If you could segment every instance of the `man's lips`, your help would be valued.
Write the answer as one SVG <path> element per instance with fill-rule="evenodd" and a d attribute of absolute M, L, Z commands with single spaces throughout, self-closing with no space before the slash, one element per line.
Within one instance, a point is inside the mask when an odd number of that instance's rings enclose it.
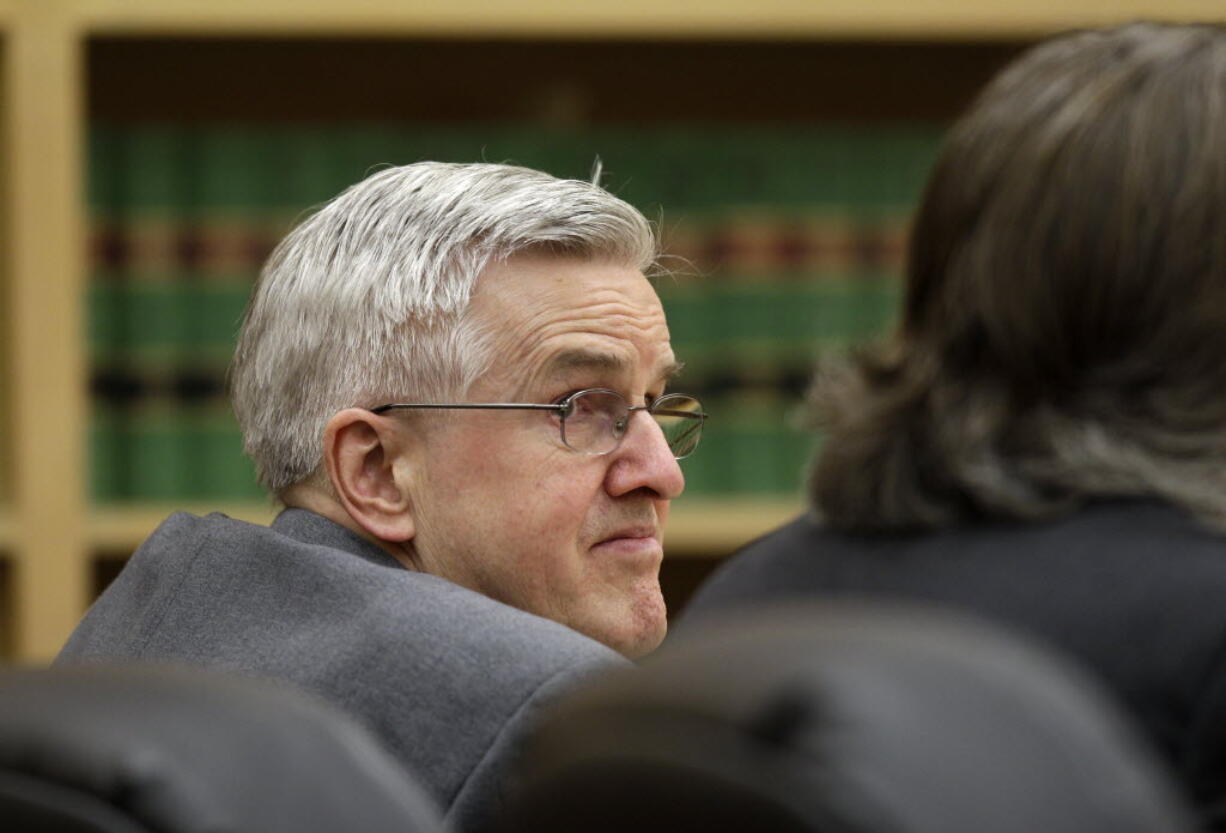
<path fill-rule="evenodd" d="M 634 526 L 622 528 L 606 536 L 598 541 L 598 545 L 621 539 L 632 539 L 653 538 L 658 540 L 659 536 L 658 528 L 654 525 L 638 525 Z"/>
<path fill-rule="evenodd" d="M 605 551 L 621 552 L 627 554 L 658 551 L 660 547 L 660 536 L 659 529 L 653 524 L 623 528 L 603 538 L 596 543 L 593 548 Z"/>

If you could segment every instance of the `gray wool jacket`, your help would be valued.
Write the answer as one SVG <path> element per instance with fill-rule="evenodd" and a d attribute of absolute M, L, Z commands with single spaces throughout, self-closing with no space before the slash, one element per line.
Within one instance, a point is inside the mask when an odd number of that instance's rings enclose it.
<path fill-rule="evenodd" d="M 286 681 L 331 700 L 367 724 L 445 809 L 453 830 L 484 830 L 495 820 L 504 799 L 506 769 L 542 706 L 592 672 L 627 664 L 617 653 L 566 627 L 500 603 L 435 576 L 409 571 L 384 551 L 324 517 L 300 509 L 288 509 L 268 528 L 213 514 L 203 517 L 174 513 L 149 537 L 80 623 L 56 661 L 133 660 L 195 665 Z"/>

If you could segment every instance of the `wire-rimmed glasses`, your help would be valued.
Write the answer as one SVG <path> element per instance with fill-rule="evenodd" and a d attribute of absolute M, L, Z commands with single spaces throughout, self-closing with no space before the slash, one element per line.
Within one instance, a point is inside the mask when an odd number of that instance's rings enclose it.
<path fill-rule="evenodd" d="M 595 455 L 609 454 L 619 446 L 628 428 L 631 415 L 636 411 L 648 411 L 659 425 L 670 449 L 676 459 L 683 459 L 694 451 L 700 438 L 703 424 L 707 417 L 698 399 L 690 395 L 679 393 L 666 394 L 645 405 L 630 405 L 622 395 L 610 389 L 594 388 L 574 392 L 555 404 L 509 403 L 392 403 L 369 409 L 378 415 L 395 409 L 455 409 L 534 410 L 552 411 L 558 414 L 562 443 L 574 451 Z"/>

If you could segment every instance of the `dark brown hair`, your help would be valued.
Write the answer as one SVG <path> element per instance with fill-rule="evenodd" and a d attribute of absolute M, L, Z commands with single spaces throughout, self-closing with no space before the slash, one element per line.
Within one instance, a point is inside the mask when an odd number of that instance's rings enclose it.
<path fill-rule="evenodd" d="M 977 517 L 1049 518 L 1095 495 L 1157 495 L 1219 522 L 1226 521 L 1226 29 L 1217 26 L 1137 24 L 1058 37 L 1032 49 L 999 74 L 949 134 L 926 189 L 913 227 L 903 317 L 895 336 L 820 370 L 811 395 L 817 420 L 828 436 L 810 477 L 813 505 L 827 524 L 843 529 L 933 528 Z"/>

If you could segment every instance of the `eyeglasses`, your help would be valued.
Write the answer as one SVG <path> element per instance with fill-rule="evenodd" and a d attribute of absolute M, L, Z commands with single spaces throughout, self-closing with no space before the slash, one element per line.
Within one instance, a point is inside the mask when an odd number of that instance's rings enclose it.
<path fill-rule="evenodd" d="M 574 451 L 594 455 L 609 454 L 619 446 L 628 428 L 631 415 L 636 411 L 646 411 L 653 416 L 662 431 L 670 449 L 676 459 L 683 459 L 694 451 L 700 439 L 702 426 L 707 417 L 698 399 L 688 395 L 677 393 L 665 395 L 645 405 L 631 406 L 622 395 L 613 390 L 597 388 L 578 391 L 553 404 L 493 403 L 410 404 L 400 403 L 386 404 L 370 409 L 373 413 L 380 414 L 397 409 L 467 409 L 552 411 L 558 414 L 562 443 Z"/>

